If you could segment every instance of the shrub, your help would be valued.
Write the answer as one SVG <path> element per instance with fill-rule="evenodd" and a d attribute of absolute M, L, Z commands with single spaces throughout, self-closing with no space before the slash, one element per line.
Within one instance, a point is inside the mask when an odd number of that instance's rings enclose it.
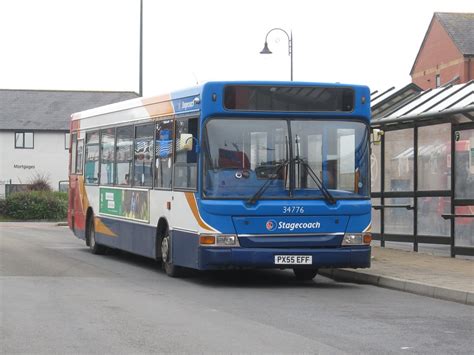
<path fill-rule="evenodd" d="M 5 215 L 6 207 L 5 209 L 6 201 L 4 199 L 0 199 L 0 215 Z"/>
<path fill-rule="evenodd" d="M 31 191 L 50 191 L 52 190 L 50 182 L 48 176 L 43 174 L 37 173 L 36 173 L 29 179 L 28 186 L 28 190 Z"/>
<path fill-rule="evenodd" d="M 6 216 L 22 220 L 61 220 L 66 218 L 67 214 L 67 207 L 68 203 L 67 198 L 67 194 L 63 193 L 44 191 L 28 191 L 11 194 L 5 201 L 4 212 Z"/>

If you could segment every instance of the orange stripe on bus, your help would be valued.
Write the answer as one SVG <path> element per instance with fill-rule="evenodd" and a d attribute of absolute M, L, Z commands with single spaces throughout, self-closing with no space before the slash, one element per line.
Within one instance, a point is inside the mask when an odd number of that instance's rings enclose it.
<path fill-rule="evenodd" d="M 100 218 L 96 217 L 95 218 L 94 222 L 95 224 L 95 228 L 96 232 L 97 232 L 110 237 L 117 237 L 117 235 L 104 224 Z"/>
<path fill-rule="evenodd" d="M 172 104 L 170 95 L 162 95 L 160 96 L 156 96 L 151 98 L 143 99 L 142 102 L 150 117 L 154 117 L 161 116 L 170 115 L 174 113 L 174 109 Z"/>
<path fill-rule="evenodd" d="M 215 231 L 214 229 L 204 222 L 199 214 L 196 201 L 195 198 L 194 193 L 190 192 L 184 192 L 185 196 L 189 206 L 190 207 L 193 214 L 200 227 L 208 230 Z"/>

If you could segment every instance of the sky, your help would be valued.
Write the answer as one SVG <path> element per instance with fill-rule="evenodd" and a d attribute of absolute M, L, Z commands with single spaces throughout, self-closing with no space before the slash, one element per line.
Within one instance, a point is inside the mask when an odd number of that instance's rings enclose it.
<path fill-rule="evenodd" d="M 268 37 L 268 45 L 273 54 L 261 55 L 266 35 L 272 28 L 280 28 L 293 35 L 293 68 L 295 81 L 336 82 L 368 85 L 372 91 L 404 86 L 410 82 L 410 71 L 434 12 L 474 12 L 474 2 L 470 0 L 334 0 L 330 1 L 310 0 L 240 0 L 236 1 L 200 0 L 143 0 L 144 21 L 143 50 L 143 96 L 151 96 L 213 80 L 290 80 L 290 58 L 288 54 L 288 40 L 283 31 L 272 31 Z M 139 91 L 139 0 L 0 0 L 0 89 Z"/>

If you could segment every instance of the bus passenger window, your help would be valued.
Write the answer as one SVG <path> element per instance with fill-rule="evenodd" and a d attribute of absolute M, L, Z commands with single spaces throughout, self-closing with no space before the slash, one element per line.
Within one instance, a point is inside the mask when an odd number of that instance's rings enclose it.
<path fill-rule="evenodd" d="M 173 127 L 173 120 L 166 120 L 157 123 L 156 129 L 155 144 L 155 187 L 170 189 L 172 185 L 172 171 Z"/>
<path fill-rule="evenodd" d="M 126 126 L 117 128 L 116 133 L 117 136 L 116 145 L 115 172 L 115 183 L 121 185 L 130 185 L 130 180 L 131 168 L 133 153 L 132 155 L 133 143 L 133 126 Z"/>
<path fill-rule="evenodd" d="M 77 154 L 75 172 L 76 174 L 80 174 L 80 176 L 83 172 L 83 153 L 84 141 L 85 140 L 81 139 L 77 141 Z"/>
<path fill-rule="evenodd" d="M 105 185 L 109 185 L 113 184 L 114 178 L 113 180 L 114 172 L 113 165 L 114 161 L 115 133 L 115 128 L 109 128 L 101 132 L 101 156 L 100 163 L 101 167 L 100 174 L 100 184 Z"/>
<path fill-rule="evenodd" d="M 197 185 L 197 155 L 195 149 L 195 138 L 197 138 L 198 132 L 198 118 L 189 118 L 182 120 L 177 120 L 175 130 L 176 130 L 175 151 L 174 182 L 174 188 L 195 189 Z M 182 142 L 181 136 L 185 134 L 192 134 L 192 138 L 187 138 L 192 140 L 192 150 L 185 149 L 182 145 L 191 143 L 189 142 Z"/>
<path fill-rule="evenodd" d="M 98 131 L 94 132 L 90 132 L 86 134 L 86 139 L 85 162 L 85 182 L 88 184 L 98 184 L 99 170 L 99 132 Z"/>
<path fill-rule="evenodd" d="M 75 172 L 76 174 L 76 168 L 77 148 L 77 133 L 75 133 L 71 135 L 71 145 L 70 160 L 71 158 L 70 167 L 70 173 L 74 174 Z"/>
<path fill-rule="evenodd" d="M 154 124 L 150 124 L 146 125 L 138 126 L 137 125 L 135 135 L 134 162 L 134 173 L 133 186 L 142 186 L 151 187 L 153 182 L 153 148 Z"/>

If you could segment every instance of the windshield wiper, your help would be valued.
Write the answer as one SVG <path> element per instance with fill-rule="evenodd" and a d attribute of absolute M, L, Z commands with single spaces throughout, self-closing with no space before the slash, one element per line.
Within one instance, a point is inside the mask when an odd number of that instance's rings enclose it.
<path fill-rule="evenodd" d="M 268 177 L 264 184 L 260 187 L 252 197 L 247 200 L 247 204 L 254 204 L 263 194 L 273 182 L 274 181 L 280 176 L 280 173 L 284 167 L 289 166 L 287 165 L 291 162 L 288 160 L 284 160 L 278 167 L 275 172 L 275 173 Z"/>
<path fill-rule="evenodd" d="M 326 187 L 321 180 L 314 171 L 309 164 L 302 159 L 298 158 L 294 160 L 297 163 L 301 163 L 308 173 L 308 174 L 315 183 L 323 195 L 326 200 L 331 204 L 335 204 L 336 200 Z"/>

